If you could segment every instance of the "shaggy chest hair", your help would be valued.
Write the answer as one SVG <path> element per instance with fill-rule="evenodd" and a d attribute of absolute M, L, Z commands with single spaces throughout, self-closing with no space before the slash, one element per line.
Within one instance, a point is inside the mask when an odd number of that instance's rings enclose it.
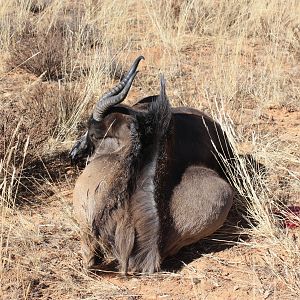
<path fill-rule="evenodd" d="M 130 269 L 135 270 L 137 265 L 142 272 L 153 272 L 159 269 L 160 263 L 159 243 L 160 229 L 160 223 L 156 200 L 155 179 L 158 157 L 158 145 L 153 145 L 152 154 L 147 163 L 141 168 L 140 175 L 137 181 L 136 189 L 130 200 L 131 210 L 135 232 L 135 242 L 131 257 L 130 256 L 129 265 Z"/>
<path fill-rule="evenodd" d="M 117 176 L 113 186 L 106 195 L 102 206 L 100 206 L 93 223 L 94 232 L 98 238 L 102 250 L 108 257 L 112 256 L 116 258 L 122 263 L 131 271 L 136 272 L 154 272 L 159 269 L 161 260 L 159 247 L 160 237 L 160 219 L 157 207 L 155 182 L 159 151 L 159 144 L 154 143 L 144 151 L 139 152 L 140 148 L 139 143 L 132 143 L 132 147 L 123 158 L 120 162 L 120 167 L 116 172 Z M 144 159 L 142 164 L 139 159 L 142 154 Z"/>
<path fill-rule="evenodd" d="M 161 156 L 161 148 L 165 141 L 165 137 L 168 131 L 171 116 L 168 104 L 163 103 L 164 106 L 160 107 L 154 106 L 146 116 L 142 116 L 131 128 L 131 140 L 130 147 L 123 153 L 119 170 L 115 171 L 115 180 L 111 188 L 106 195 L 101 208 L 100 206 L 94 221 L 94 226 L 100 245 L 119 261 L 126 271 L 128 269 L 133 272 L 154 272 L 159 269 L 161 260 L 160 255 L 160 218 L 157 205 L 157 183 L 157 169 L 161 173 L 159 165 L 162 161 Z M 161 115 L 156 113 L 157 110 L 162 111 Z M 143 129 L 139 128 L 141 123 L 143 124 Z"/>

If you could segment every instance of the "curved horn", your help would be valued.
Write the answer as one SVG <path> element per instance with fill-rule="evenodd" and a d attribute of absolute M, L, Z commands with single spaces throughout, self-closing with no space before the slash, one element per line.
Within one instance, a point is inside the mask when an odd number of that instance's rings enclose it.
<path fill-rule="evenodd" d="M 127 82 L 130 78 L 135 72 L 141 60 L 145 59 L 144 58 L 143 56 L 139 56 L 134 62 L 124 78 L 123 79 L 122 81 L 109 91 L 102 96 L 99 100 L 100 102 L 101 100 L 106 98 L 117 94 L 122 90 Z"/>
<path fill-rule="evenodd" d="M 139 56 L 134 62 L 131 67 L 130 69 L 122 81 L 108 92 L 103 95 L 98 101 L 95 108 L 93 113 L 93 117 L 96 121 L 100 121 L 101 120 L 104 113 L 108 108 L 121 102 L 125 99 L 127 95 L 132 83 L 135 76 L 136 76 L 137 72 L 136 70 L 140 61 L 145 58 L 143 56 Z"/>
<path fill-rule="evenodd" d="M 120 103 L 121 102 L 125 99 L 128 93 L 133 81 L 135 77 L 138 72 L 136 71 L 129 80 L 126 84 L 122 91 L 118 94 L 104 99 L 100 101 L 97 103 L 93 113 L 93 119 L 97 121 L 99 121 L 102 119 L 103 115 L 110 107 Z"/>

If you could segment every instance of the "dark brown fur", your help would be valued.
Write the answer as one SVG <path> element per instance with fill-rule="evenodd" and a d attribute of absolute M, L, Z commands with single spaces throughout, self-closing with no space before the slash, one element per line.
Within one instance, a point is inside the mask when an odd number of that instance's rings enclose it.
<path fill-rule="evenodd" d="M 233 194 L 230 186 L 226 180 L 224 169 L 218 158 L 220 153 L 228 160 L 233 159 L 231 149 L 224 133 L 216 122 L 199 111 L 188 108 L 171 108 L 163 90 L 160 96 L 148 97 L 132 107 L 120 105 L 111 108 L 101 123 L 91 120 L 89 124 L 88 140 L 92 155 L 86 168 L 77 181 L 74 192 L 74 210 L 81 229 L 83 258 L 87 267 L 94 267 L 97 255 L 102 258 L 111 257 L 118 261 L 122 272 L 136 272 L 151 273 L 159 270 L 161 262 L 166 256 L 175 254 L 181 247 L 195 242 L 217 230 L 223 223 L 231 206 Z"/>

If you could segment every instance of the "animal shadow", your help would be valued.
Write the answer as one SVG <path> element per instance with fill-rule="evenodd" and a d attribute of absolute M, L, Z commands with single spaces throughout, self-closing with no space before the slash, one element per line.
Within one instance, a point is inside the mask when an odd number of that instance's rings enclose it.
<path fill-rule="evenodd" d="M 22 172 L 22 178 L 21 183 L 18 188 L 18 192 L 16 200 L 16 205 L 21 206 L 25 204 L 28 205 L 34 204 L 35 205 L 40 204 L 37 195 L 42 196 L 51 197 L 54 193 L 53 189 L 49 187 L 53 184 L 65 181 L 67 172 L 69 181 L 74 181 L 77 176 L 78 171 L 78 167 L 74 168 L 75 167 L 70 166 L 70 160 L 68 156 L 68 151 L 63 151 L 51 156 L 42 158 L 35 158 L 33 159 L 29 158 Z"/>
<path fill-rule="evenodd" d="M 233 247 L 240 241 L 244 241 L 249 239 L 248 234 L 242 233 L 241 229 L 249 226 L 244 218 L 242 218 L 237 214 L 239 214 L 234 206 L 229 213 L 227 220 L 221 228 L 212 235 L 194 244 L 187 246 L 183 248 L 174 256 L 166 258 L 162 265 L 162 270 L 169 272 L 178 272 L 185 266 L 197 259 L 201 258 L 205 254 L 222 252 Z"/>
<path fill-rule="evenodd" d="M 236 246 L 238 242 L 247 241 L 250 237 L 242 230 L 244 229 L 256 226 L 256 222 L 247 214 L 246 200 L 236 190 L 235 193 L 234 202 L 230 210 L 226 221 L 223 226 L 212 235 L 207 237 L 196 243 L 183 248 L 174 256 L 166 258 L 162 265 L 162 270 L 169 272 L 179 272 L 183 267 L 197 259 L 201 258 L 204 254 L 217 253 Z M 266 171 L 266 167 L 260 163 L 250 154 L 240 155 L 240 158 L 246 160 L 246 166 L 249 177 L 255 179 L 255 174 L 259 174 L 265 177 Z"/>

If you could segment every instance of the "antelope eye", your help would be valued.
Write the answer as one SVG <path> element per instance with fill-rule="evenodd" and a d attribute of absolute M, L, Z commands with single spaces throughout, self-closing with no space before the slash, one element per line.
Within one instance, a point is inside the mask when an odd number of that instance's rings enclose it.
<path fill-rule="evenodd" d="M 95 133 L 91 133 L 90 136 L 90 138 L 94 141 L 99 140 L 101 137 Z"/>
<path fill-rule="evenodd" d="M 93 132 L 94 133 L 90 133 L 90 136 L 89 134 L 91 140 L 94 142 L 105 139 L 105 138 L 109 138 L 109 135 L 107 134 L 105 135 Z"/>

